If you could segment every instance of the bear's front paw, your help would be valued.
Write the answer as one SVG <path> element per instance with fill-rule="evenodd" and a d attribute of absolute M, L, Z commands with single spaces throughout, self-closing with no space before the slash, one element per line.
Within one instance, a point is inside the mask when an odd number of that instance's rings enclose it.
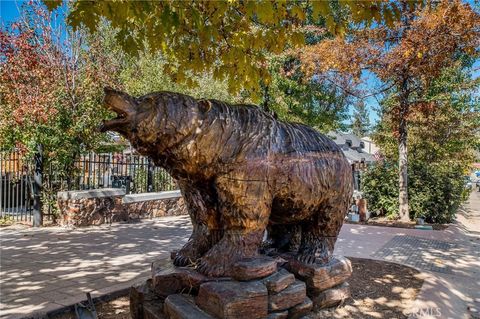
<path fill-rule="evenodd" d="M 242 258 L 243 255 L 241 249 L 237 249 L 235 244 L 223 238 L 218 244 L 214 246 L 200 259 L 197 270 L 202 273 L 208 276 L 213 277 L 221 277 L 230 275 L 233 263 Z"/>
<path fill-rule="evenodd" d="M 208 276 L 217 277 L 231 277 L 233 264 L 244 258 L 258 256 L 258 247 L 261 241 L 263 232 L 252 232 L 248 233 L 236 232 L 228 233 L 201 258 L 197 270 Z"/>
<path fill-rule="evenodd" d="M 178 251 L 173 259 L 173 264 L 176 266 L 189 266 L 194 264 L 202 255 L 202 252 L 206 249 L 202 249 L 198 244 L 196 244 L 194 240 L 189 240 L 183 247 L 180 251 Z"/>
<path fill-rule="evenodd" d="M 197 268 L 197 272 L 198 271 L 205 275 L 209 277 L 222 277 L 226 275 L 229 271 L 228 272 L 229 267 L 220 261 L 216 261 L 211 259 L 203 258 L 199 260 L 199 263 Z"/>
<path fill-rule="evenodd" d="M 298 254 L 296 257 L 297 260 L 305 264 L 314 264 L 316 259 L 315 254 L 302 253 L 303 254 Z"/>
<path fill-rule="evenodd" d="M 193 265 L 196 259 L 195 259 L 191 257 L 182 255 L 179 251 L 176 256 L 175 256 L 173 260 L 173 264 L 176 266 L 182 267 L 183 266 L 189 266 Z"/>

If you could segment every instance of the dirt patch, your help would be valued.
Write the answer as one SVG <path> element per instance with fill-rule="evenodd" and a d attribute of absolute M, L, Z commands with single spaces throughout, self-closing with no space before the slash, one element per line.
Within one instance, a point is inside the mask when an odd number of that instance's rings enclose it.
<path fill-rule="evenodd" d="M 352 277 L 348 281 L 352 293 L 352 297 L 346 300 L 344 304 L 334 308 L 318 312 L 312 317 L 317 318 L 357 318 L 359 319 L 376 318 L 408 318 L 405 312 L 409 310 L 412 303 L 415 299 L 423 283 L 423 279 L 419 276 L 420 272 L 410 267 L 388 262 L 379 261 L 349 257 L 352 263 L 353 271 Z"/>
<path fill-rule="evenodd" d="M 96 304 L 95 306 L 99 319 L 130 319 L 129 300 L 129 296 L 123 296 L 108 302 Z M 77 319 L 77 318 L 74 312 L 66 313 L 51 317 L 49 318 L 58 319 Z"/>
<path fill-rule="evenodd" d="M 415 228 L 416 223 L 412 221 L 410 222 L 404 222 L 397 220 L 391 220 L 385 217 L 375 217 L 370 219 L 366 222 L 356 222 L 345 221 L 345 223 L 352 224 L 357 224 L 373 226 L 391 227 L 400 228 L 406 228 L 411 229 Z M 432 226 L 433 230 L 443 230 L 445 229 L 450 225 L 446 224 L 431 224 L 425 223 L 424 226 Z"/>
<path fill-rule="evenodd" d="M 415 299 L 423 283 L 423 279 L 420 279 L 419 271 L 409 267 L 393 263 L 349 257 L 352 263 L 353 275 L 348 281 L 352 292 L 352 297 L 346 300 L 344 304 L 337 307 L 315 313 L 311 318 L 336 318 L 351 318 L 355 319 L 382 318 L 409 318 L 404 313 Z M 121 297 L 114 300 L 96 305 L 99 319 L 129 319 L 129 297 Z M 57 319 L 76 319 L 74 312 L 53 317 Z"/>

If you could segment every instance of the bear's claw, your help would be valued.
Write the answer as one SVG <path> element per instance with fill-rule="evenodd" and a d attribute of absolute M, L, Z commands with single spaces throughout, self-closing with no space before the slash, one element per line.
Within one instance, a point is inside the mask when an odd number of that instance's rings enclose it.
<path fill-rule="evenodd" d="M 193 263 L 190 258 L 176 254 L 178 255 L 174 258 L 173 263 L 176 266 L 187 266 L 192 264 Z"/>
<path fill-rule="evenodd" d="M 314 264 L 316 259 L 315 255 L 307 254 L 300 254 L 298 255 L 297 256 L 297 260 L 303 263 L 308 264 Z"/>
<path fill-rule="evenodd" d="M 196 270 L 207 276 L 212 277 L 220 277 L 224 275 L 225 271 L 224 267 L 221 265 L 209 265 L 211 264 L 204 260 L 200 260 L 200 262 Z"/>

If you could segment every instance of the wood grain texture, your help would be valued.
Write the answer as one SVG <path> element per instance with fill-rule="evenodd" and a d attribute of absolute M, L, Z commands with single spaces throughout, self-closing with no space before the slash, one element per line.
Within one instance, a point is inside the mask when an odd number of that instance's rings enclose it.
<path fill-rule="evenodd" d="M 314 311 L 335 306 L 339 304 L 350 297 L 351 294 L 349 285 L 346 281 L 340 285 L 334 287 L 321 292 L 317 296 L 313 297 L 312 296 L 313 308 Z"/>
<path fill-rule="evenodd" d="M 167 297 L 165 301 L 164 309 L 165 315 L 168 319 L 215 319 L 206 313 L 196 306 L 193 297 L 188 295 L 180 294 L 174 294 Z"/>
<path fill-rule="evenodd" d="M 232 278 L 236 280 L 243 281 L 247 281 L 266 277 L 276 272 L 277 270 L 277 264 L 276 260 L 270 257 L 264 256 L 259 256 L 259 257 L 243 259 L 233 264 L 232 273 Z"/>
<path fill-rule="evenodd" d="M 291 319 L 296 319 L 303 318 L 310 313 L 313 307 L 313 303 L 310 298 L 306 297 L 305 297 L 304 301 L 301 303 L 293 307 L 288 310 L 288 318 Z"/>
<path fill-rule="evenodd" d="M 268 313 L 268 293 L 266 287 L 259 281 L 242 282 L 232 281 L 226 281 L 224 282 L 210 282 L 202 284 L 198 295 L 195 299 L 198 306 L 206 312 L 218 318 L 230 319 L 259 318 L 266 318 Z"/>
<path fill-rule="evenodd" d="M 238 260 L 258 255 L 264 232 L 268 228 L 268 247 L 275 250 L 294 252 L 299 260 L 306 263 L 328 263 L 350 202 L 353 190 L 351 168 L 339 147 L 330 139 L 309 127 L 299 124 L 280 122 L 254 105 L 231 105 L 215 100 L 197 100 L 189 96 L 170 92 L 158 92 L 135 98 L 125 93 L 106 88 L 104 102 L 107 107 L 117 113 L 118 118 L 103 123 L 103 130 L 114 130 L 126 137 L 139 153 L 151 157 L 156 165 L 163 167 L 176 179 L 184 197 L 193 225 L 193 231 L 189 241 L 176 255 L 174 261 L 179 266 L 196 264 L 201 272 L 209 276 L 231 276 L 233 264 Z"/>
<path fill-rule="evenodd" d="M 152 266 L 152 286 L 156 294 L 164 298 L 172 294 L 183 293 L 196 294 L 199 288 L 202 283 L 208 281 L 208 277 L 205 276 L 188 267 L 176 267 L 172 265 L 167 265 L 155 266 L 155 262 Z"/>
<path fill-rule="evenodd" d="M 291 284 L 295 282 L 295 277 L 293 274 L 282 268 L 279 271 L 263 279 L 262 281 L 265 285 L 266 286 L 269 293 L 269 294 L 276 293 L 280 292 L 286 288 Z"/>
<path fill-rule="evenodd" d="M 338 256 L 340 257 L 333 258 L 329 263 L 324 265 L 316 264 L 305 264 L 299 261 L 294 258 L 290 258 L 286 268 L 306 283 L 308 295 L 312 297 L 317 295 L 321 292 L 328 289 L 341 284 L 350 278 L 352 271 L 351 263 L 347 258 Z M 289 258 L 285 255 L 286 258 Z"/>
<path fill-rule="evenodd" d="M 299 280 L 297 280 L 285 289 L 277 293 L 269 294 L 268 303 L 269 311 L 276 311 L 287 310 L 297 305 L 302 303 L 305 299 L 306 295 L 306 287 L 305 283 Z"/>
<path fill-rule="evenodd" d="M 130 314 L 132 319 L 164 319 L 163 312 L 163 301 L 156 296 L 153 289 L 152 284 L 152 280 L 148 279 L 144 284 L 139 285 L 135 285 L 130 288 L 129 298 L 130 300 Z"/>

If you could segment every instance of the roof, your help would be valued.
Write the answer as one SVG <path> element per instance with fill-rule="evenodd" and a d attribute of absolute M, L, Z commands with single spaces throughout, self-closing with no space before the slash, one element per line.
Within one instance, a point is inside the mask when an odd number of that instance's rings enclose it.
<path fill-rule="evenodd" d="M 327 135 L 332 138 L 336 144 L 341 145 L 345 145 L 347 140 L 352 142 L 351 143 L 351 148 L 356 148 L 361 146 L 362 141 L 360 138 L 353 134 L 349 133 L 333 132 L 329 132 Z"/>
<path fill-rule="evenodd" d="M 347 158 L 351 163 L 356 162 L 374 162 L 375 160 L 374 156 L 364 151 L 363 150 L 365 143 L 362 139 L 351 133 L 333 132 L 329 132 L 327 135 L 332 138 L 335 143 L 340 146 L 343 152 Z M 350 143 L 346 144 L 348 140 Z"/>
<path fill-rule="evenodd" d="M 356 150 L 349 148 L 342 148 L 342 150 L 347 159 L 352 163 L 355 162 L 362 162 L 362 161 L 367 163 L 376 161 L 375 160 L 375 158 L 371 154 L 363 152 L 359 152 Z"/>

